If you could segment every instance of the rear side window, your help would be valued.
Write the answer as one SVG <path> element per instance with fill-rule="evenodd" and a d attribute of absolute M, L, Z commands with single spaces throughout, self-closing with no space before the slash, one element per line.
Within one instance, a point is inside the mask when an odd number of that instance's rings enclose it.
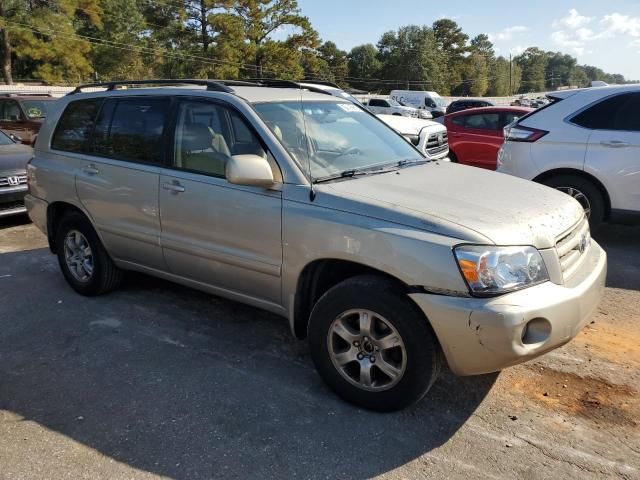
<path fill-rule="evenodd" d="M 497 130 L 501 129 L 500 117 L 500 113 L 487 113 L 483 114 L 463 115 L 456 117 L 452 120 L 454 124 L 468 128 L 474 129 L 493 130 Z"/>
<path fill-rule="evenodd" d="M 53 136 L 51 147 L 52 149 L 72 152 L 90 153 L 90 138 L 94 127 L 96 116 L 104 99 L 98 98 L 74 101 L 68 104 L 60 118 Z"/>
<path fill-rule="evenodd" d="M 389 105 L 384 100 L 376 99 L 371 99 L 369 102 L 370 107 L 371 106 L 378 107 L 386 107 Z"/>
<path fill-rule="evenodd" d="M 602 130 L 640 131 L 640 93 L 626 93 L 605 99 L 593 106 L 588 108 L 572 118 L 572 122 L 580 126 L 591 129 Z"/>
<path fill-rule="evenodd" d="M 163 163 L 163 153 L 164 147 L 163 136 L 169 108 L 169 100 L 165 98 L 157 98 L 145 97 L 138 98 L 111 100 L 107 102 L 96 130 L 95 153 L 102 156 L 107 156 L 111 158 L 149 163 Z"/>

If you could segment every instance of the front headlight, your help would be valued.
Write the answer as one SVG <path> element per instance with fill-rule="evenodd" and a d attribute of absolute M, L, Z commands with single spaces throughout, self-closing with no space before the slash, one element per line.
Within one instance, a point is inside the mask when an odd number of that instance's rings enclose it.
<path fill-rule="evenodd" d="M 454 253 L 462 274 L 472 293 L 479 296 L 500 294 L 532 286 L 549 280 L 547 269 L 538 250 L 530 246 L 517 246 L 507 247 L 472 245 L 463 245 L 454 248 Z"/>

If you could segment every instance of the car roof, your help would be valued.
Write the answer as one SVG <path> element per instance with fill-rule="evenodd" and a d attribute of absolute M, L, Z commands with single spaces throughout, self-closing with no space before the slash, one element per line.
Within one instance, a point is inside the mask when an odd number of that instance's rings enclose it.
<path fill-rule="evenodd" d="M 464 98 L 462 99 L 458 99 L 453 101 L 452 103 L 492 103 L 490 100 L 473 98 L 468 99 Z"/>
<path fill-rule="evenodd" d="M 489 106 L 487 107 L 483 107 L 467 109 L 458 111 L 447 115 L 447 117 L 451 117 L 462 116 L 466 114 L 488 113 L 513 112 L 517 112 L 528 113 L 534 111 L 535 109 L 526 107 L 510 106 Z"/>
<path fill-rule="evenodd" d="M 160 95 L 180 95 L 191 94 L 204 97 L 210 96 L 218 98 L 220 94 L 225 95 L 233 95 L 252 103 L 299 101 L 308 101 L 349 102 L 347 99 L 322 93 L 316 93 L 302 88 L 281 88 L 261 86 L 237 86 L 233 85 L 225 92 L 207 90 L 204 86 L 190 86 L 142 87 L 111 90 L 93 91 L 75 93 L 71 96 L 80 98 L 143 95 L 147 96 Z"/>
<path fill-rule="evenodd" d="M 605 96 L 616 93 L 629 91 L 633 92 L 636 91 L 640 91 L 640 84 L 627 84 L 623 85 L 615 85 L 592 87 L 573 89 L 561 90 L 547 93 L 547 97 L 558 99 L 564 99 L 579 93 L 588 92 L 593 92 L 595 91 L 602 92 L 602 96 Z"/>
<path fill-rule="evenodd" d="M 58 99 L 54 97 L 46 94 L 16 94 L 0 93 L 0 99 L 28 100 L 37 100 L 54 101 Z"/>

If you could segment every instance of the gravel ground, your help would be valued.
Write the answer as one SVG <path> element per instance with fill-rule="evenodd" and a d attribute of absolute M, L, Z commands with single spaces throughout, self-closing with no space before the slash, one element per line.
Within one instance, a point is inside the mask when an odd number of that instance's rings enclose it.
<path fill-rule="evenodd" d="M 573 342 L 537 360 L 492 375 L 458 378 L 445 371 L 426 398 L 413 408 L 394 414 L 375 414 L 337 400 L 315 374 L 305 345 L 291 337 L 285 320 L 258 310 L 141 275 L 130 275 L 124 287 L 110 295 L 93 299 L 76 296 L 64 281 L 42 235 L 22 217 L 0 223 L 0 479 L 203 478 L 370 478 L 531 479 L 640 478 L 640 228 L 607 227 L 598 238 L 609 254 L 608 286 L 603 302 L 586 328 Z"/>

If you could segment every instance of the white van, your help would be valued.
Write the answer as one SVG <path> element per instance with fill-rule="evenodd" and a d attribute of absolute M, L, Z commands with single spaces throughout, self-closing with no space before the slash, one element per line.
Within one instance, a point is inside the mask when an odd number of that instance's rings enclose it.
<path fill-rule="evenodd" d="M 447 103 L 437 92 L 431 91 L 394 90 L 390 91 L 390 98 L 406 105 L 410 105 L 422 110 L 426 110 L 430 112 L 434 118 L 445 115 Z"/>

